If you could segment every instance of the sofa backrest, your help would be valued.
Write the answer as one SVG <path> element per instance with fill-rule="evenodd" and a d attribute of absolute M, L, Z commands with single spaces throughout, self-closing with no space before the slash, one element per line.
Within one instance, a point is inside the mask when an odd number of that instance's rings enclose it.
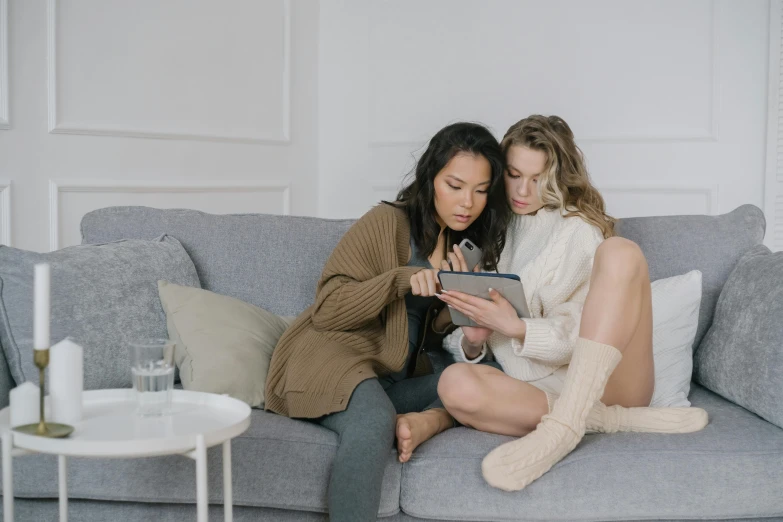
<path fill-rule="evenodd" d="M 203 288 L 221 294 L 237 298 L 281 315 L 297 315 L 313 302 L 317 282 L 324 264 L 339 240 L 352 224 L 354 220 L 329 220 L 316 218 L 254 214 L 230 215 L 215 215 L 193 210 L 163 210 L 145 207 L 111 207 L 89 212 L 81 221 L 82 243 L 105 243 L 121 238 L 152 239 L 161 234 L 155 231 L 166 230 L 181 242 L 193 261 Z"/>
<path fill-rule="evenodd" d="M 755 205 L 742 205 L 733 211 L 719 216 L 668 216 L 621 219 L 617 229 L 618 234 L 635 242 L 640 246 L 648 261 L 651 281 L 682 274 L 695 269 L 702 271 L 702 297 L 698 327 L 694 345 L 697 350 L 712 321 L 716 304 L 721 291 L 732 269 L 747 250 L 763 241 L 766 224 L 763 212 Z"/>
<path fill-rule="evenodd" d="M 255 214 L 233 215 L 214 215 L 192 210 L 163 210 L 144 207 L 110 207 L 91 212 L 84 216 L 81 224 L 83 243 L 100 243 L 129 238 L 154 238 L 166 233 L 178 238 L 193 260 L 203 288 L 246 301 L 281 315 L 296 315 L 312 303 L 321 269 L 337 242 L 352 224 L 354 220 L 329 220 L 317 218 Z M 678 275 L 696 269 L 702 271 L 704 290 L 698 331 L 694 346 L 698 345 L 710 324 L 718 296 L 731 270 L 741 255 L 751 247 L 763 241 L 766 220 L 760 209 L 752 205 L 743 205 L 732 212 L 718 216 L 670 216 L 621 219 L 618 225 L 618 234 L 639 243 L 648 260 L 652 280 Z"/>

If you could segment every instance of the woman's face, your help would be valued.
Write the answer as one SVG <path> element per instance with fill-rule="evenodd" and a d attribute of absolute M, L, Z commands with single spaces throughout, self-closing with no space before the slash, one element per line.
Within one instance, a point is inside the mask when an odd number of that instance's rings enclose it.
<path fill-rule="evenodd" d="M 491 167 L 488 161 L 484 156 L 467 153 L 457 153 L 434 178 L 434 202 L 437 220 L 441 227 L 447 227 L 456 231 L 466 230 L 478 217 L 485 208 L 487 200 L 487 193 L 491 180 Z"/>
<path fill-rule="evenodd" d="M 509 204 L 514 214 L 525 215 L 533 214 L 543 207 L 539 194 L 538 187 L 539 178 L 543 173 L 546 166 L 546 156 L 544 152 L 523 146 L 511 146 L 506 154 L 507 168 L 505 175 L 506 190 Z"/>

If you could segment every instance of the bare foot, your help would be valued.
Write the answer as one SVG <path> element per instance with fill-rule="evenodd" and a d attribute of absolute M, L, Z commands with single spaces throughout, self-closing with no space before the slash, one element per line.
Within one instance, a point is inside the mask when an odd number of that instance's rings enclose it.
<path fill-rule="evenodd" d="M 399 461 L 403 463 L 409 461 L 414 450 L 421 444 L 439 433 L 452 426 L 452 419 L 444 409 L 434 409 L 423 412 L 398 415 L 397 420 L 396 432 Z"/>

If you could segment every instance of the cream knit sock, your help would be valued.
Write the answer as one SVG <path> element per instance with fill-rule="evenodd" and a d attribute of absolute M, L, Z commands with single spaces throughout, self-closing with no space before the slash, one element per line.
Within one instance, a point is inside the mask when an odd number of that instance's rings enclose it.
<path fill-rule="evenodd" d="M 608 407 L 598 400 L 588 414 L 586 421 L 586 433 L 643 432 L 647 433 L 678 434 L 695 432 L 704 428 L 708 422 L 708 415 L 706 411 L 700 408 L 690 407 L 656 408 L 652 407 L 637 407 L 627 408 L 620 406 L 614 406 Z M 545 391 L 550 410 L 559 396 Z"/>
<path fill-rule="evenodd" d="M 500 446 L 488 454 L 482 462 L 482 472 L 486 481 L 494 487 L 508 491 L 520 490 L 541 476 L 574 449 L 584 435 L 586 419 L 590 410 L 602 395 L 607 380 L 621 359 L 621 354 L 615 347 L 580 338 L 576 343 L 561 395 L 554 405 L 550 414 L 544 416 L 535 430 L 526 436 Z"/>

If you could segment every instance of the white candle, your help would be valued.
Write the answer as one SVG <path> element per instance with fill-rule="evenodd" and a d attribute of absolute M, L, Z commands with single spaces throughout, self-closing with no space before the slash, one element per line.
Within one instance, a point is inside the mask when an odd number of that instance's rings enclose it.
<path fill-rule="evenodd" d="M 35 264 L 34 291 L 34 349 L 38 350 L 50 348 L 50 264 Z"/>
<path fill-rule="evenodd" d="M 49 395 L 51 400 L 52 416 L 54 422 L 74 425 L 82 419 L 83 362 L 83 348 L 69 339 L 65 339 L 51 347 L 50 354 L 49 377 Z"/>
<path fill-rule="evenodd" d="M 10 390 L 10 423 L 12 427 L 36 423 L 40 421 L 40 391 L 38 386 L 29 381 Z"/>

